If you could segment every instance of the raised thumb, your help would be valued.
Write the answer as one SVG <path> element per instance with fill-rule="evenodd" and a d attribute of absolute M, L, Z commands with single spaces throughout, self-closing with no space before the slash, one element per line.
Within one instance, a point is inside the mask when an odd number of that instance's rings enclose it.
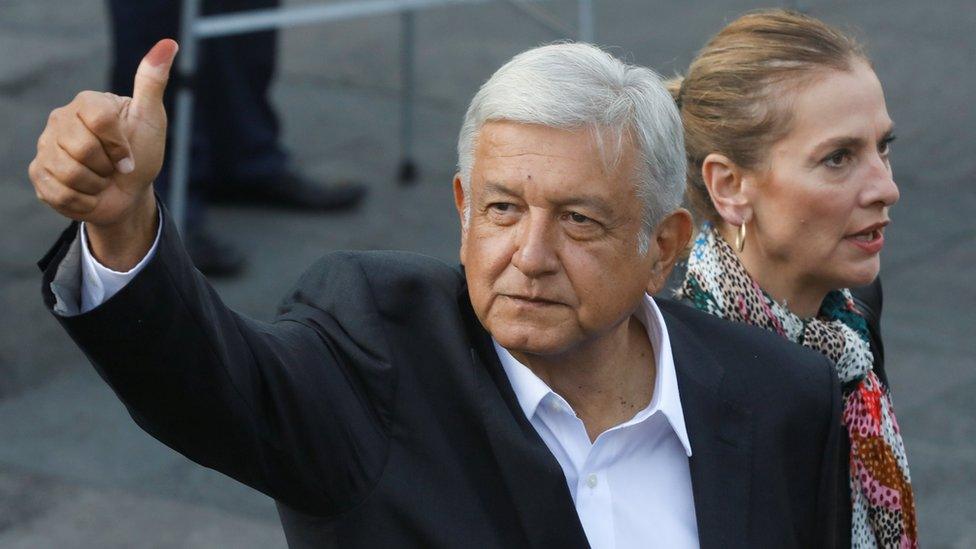
<path fill-rule="evenodd" d="M 138 68 L 135 76 L 131 108 L 136 111 L 145 113 L 162 108 L 163 97 L 172 64 L 179 48 L 177 43 L 171 39 L 163 39 L 156 43 L 153 47 L 143 58 Z"/>

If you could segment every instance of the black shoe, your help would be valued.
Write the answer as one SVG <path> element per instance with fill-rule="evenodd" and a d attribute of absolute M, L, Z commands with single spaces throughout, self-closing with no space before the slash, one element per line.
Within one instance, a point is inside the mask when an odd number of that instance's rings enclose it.
<path fill-rule="evenodd" d="M 203 229 L 195 229 L 187 232 L 185 239 L 186 248 L 195 266 L 206 276 L 216 278 L 233 277 L 241 273 L 245 264 L 245 257 L 235 246 L 218 238 Z"/>
<path fill-rule="evenodd" d="M 247 205 L 259 207 L 278 207 L 282 208 L 320 211 L 349 209 L 356 206 L 367 193 L 368 189 L 363 184 L 354 182 L 327 184 L 318 184 L 292 172 L 287 172 L 279 176 L 256 179 L 223 182 L 218 185 L 211 185 L 208 196 L 211 203 Z"/>

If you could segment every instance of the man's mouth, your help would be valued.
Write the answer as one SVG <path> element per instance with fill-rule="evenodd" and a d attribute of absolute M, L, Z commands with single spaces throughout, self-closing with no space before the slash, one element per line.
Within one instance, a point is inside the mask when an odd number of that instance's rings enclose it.
<path fill-rule="evenodd" d="M 559 305 L 562 303 L 552 300 L 537 296 L 518 295 L 510 294 L 502 294 L 506 297 L 518 303 L 522 304 L 539 306 L 552 305 Z"/>

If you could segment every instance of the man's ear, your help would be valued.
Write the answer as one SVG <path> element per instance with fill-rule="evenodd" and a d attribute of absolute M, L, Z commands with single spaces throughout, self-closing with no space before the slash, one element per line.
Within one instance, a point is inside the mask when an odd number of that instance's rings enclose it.
<path fill-rule="evenodd" d="M 663 219 L 655 229 L 652 238 L 651 248 L 648 253 L 656 253 L 656 257 L 652 267 L 651 275 L 646 289 L 648 294 L 654 295 L 663 289 L 675 264 L 686 249 L 691 237 L 693 226 L 692 216 L 686 209 L 679 208 Z"/>
<path fill-rule="evenodd" d="M 738 226 L 748 221 L 752 216 L 752 207 L 746 191 L 746 187 L 743 183 L 745 174 L 737 165 L 724 155 L 717 153 L 710 153 L 702 163 L 702 177 L 716 211 L 728 225 Z"/>
<path fill-rule="evenodd" d="M 456 209 L 459 217 L 461 233 L 461 243 L 459 253 L 459 258 L 462 265 L 465 263 L 465 256 L 467 233 L 467 221 L 465 211 L 466 202 L 468 198 L 465 194 L 461 179 L 460 172 L 454 175 L 453 184 L 453 190 Z"/>

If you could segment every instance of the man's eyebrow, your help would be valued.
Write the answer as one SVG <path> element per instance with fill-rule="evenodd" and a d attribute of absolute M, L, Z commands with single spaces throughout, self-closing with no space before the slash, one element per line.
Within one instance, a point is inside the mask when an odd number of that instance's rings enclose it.
<path fill-rule="evenodd" d="M 560 207 L 573 206 L 583 206 L 591 209 L 595 211 L 599 214 L 607 218 L 614 217 L 613 209 L 609 203 L 601 197 L 590 195 L 576 196 L 561 198 L 554 198 L 549 201 L 553 204 Z M 521 197 L 518 193 L 501 183 L 496 181 L 487 180 L 483 186 L 483 193 L 486 195 L 498 195 L 516 198 Z"/>
<path fill-rule="evenodd" d="M 562 207 L 569 206 L 582 206 L 594 210 L 600 215 L 606 218 L 613 217 L 613 208 L 602 198 L 595 196 L 578 196 L 554 200 L 552 202 L 557 205 Z"/>
<path fill-rule="evenodd" d="M 518 194 L 510 188 L 499 182 L 489 180 L 484 183 L 483 187 L 484 193 L 499 194 L 507 196 L 518 197 Z"/>

